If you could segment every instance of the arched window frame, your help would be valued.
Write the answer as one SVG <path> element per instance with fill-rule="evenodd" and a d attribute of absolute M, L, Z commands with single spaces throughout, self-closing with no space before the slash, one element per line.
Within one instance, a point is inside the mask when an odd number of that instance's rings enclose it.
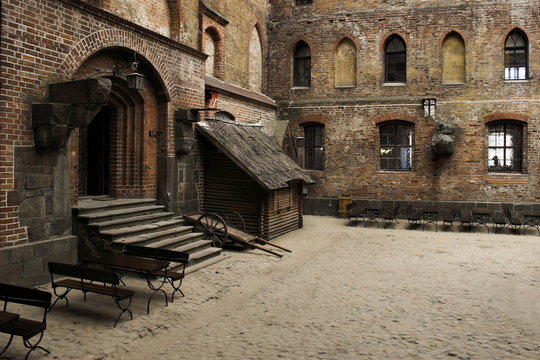
<path fill-rule="evenodd" d="M 305 140 L 304 145 L 304 168 L 308 170 L 324 170 L 325 146 L 325 126 L 321 123 L 306 123 L 302 125 L 304 132 L 304 136 Z"/>
<path fill-rule="evenodd" d="M 388 37 L 384 44 L 384 83 L 406 83 L 406 78 L 407 66 L 406 62 L 407 54 L 407 45 L 404 39 L 400 36 L 395 33 Z"/>
<path fill-rule="evenodd" d="M 299 41 L 296 45 L 294 49 L 293 56 L 293 87 L 311 87 L 311 49 L 309 45 L 304 41 Z"/>
<path fill-rule="evenodd" d="M 389 120 L 377 124 L 379 128 L 380 150 L 380 162 L 379 166 L 381 171 L 413 171 L 414 137 L 414 130 L 415 124 L 411 122 L 402 120 Z"/>
<path fill-rule="evenodd" d="M 520 173 L 524 172 L 526 155 L 525 156 L 526 142 L 526 124 L 528 123 L 512 119 L 502 119 L 493 121 L 487 123 L 487 167 L 489 172 L 512 173 Z"/>
<path fill-rule="evenodd" d="M 505 71 L 504 76 L 505 80 L 525 80 L 529 79 L 529 61 L 528 57 L 529 53 L 528 49 L 529 44 L 527 35 L 521 29 L 516 28 L 509 32 L 505 39 L 504 46 L 504 65 Z M 522 44 L 517 43 L 521 38 Z"/>

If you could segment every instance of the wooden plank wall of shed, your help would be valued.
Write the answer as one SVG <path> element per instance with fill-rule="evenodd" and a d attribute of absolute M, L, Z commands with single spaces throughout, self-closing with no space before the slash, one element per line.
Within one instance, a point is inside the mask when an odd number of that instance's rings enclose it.
<path fill-rule="evenodd" d="M 246 231 L 251 234 L 257 236 L 261 236 L 261 208 L 265 195 L 265 191 L 246 173 L 230 159 L 207 140 L 203 138 L 202 142 L 203 146 L 204 172 L 203 178 L 204 183 L 202 209 L 207 212 L 221 212 L 234 210 L 241 214 L 246 224 Z"/>
<path fill-rule="evenodd" d="M 262 211 L 264 220 L 263 223 L 262 237 L 269 240 L 302 227 L 302 186 L 300 182 L 296 181 L 291 183 L 289 188 L 277 190 L 268 194 L 265 200 L 266 206 L 263 206 Z"/>

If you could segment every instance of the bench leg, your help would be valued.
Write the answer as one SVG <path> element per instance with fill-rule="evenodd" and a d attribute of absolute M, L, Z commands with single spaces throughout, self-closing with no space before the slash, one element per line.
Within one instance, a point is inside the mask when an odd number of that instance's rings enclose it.
<path fill-rule="evenodd" d="M 180 288 L 182 284 L 182 279 L 176 280 L 179 282 L 178 285 L 175 286 L 175 281 L 169 278 L 167 279 L 171 286 L 172 286 L 173 290 L 171 297 L 171 302 L 175 301 L 174 300 L 174 296 L 176 292 L 179 292 L 182 296 L 183 297 L 185 296 L 181 289 Z"/>
<path fill-rule="evenodd" d="M 118 308 L 122 310 L 118 317 L 117 318 L 114 324 L 114 327 L 116 327 L 119 320 L 124 312 L 128 312 L 132 321 L 133 317 L 131 310 L 129 308 L 129 307 L 131 303 L 131 298 L 129 298 L 129 302 L 128 302 L 127 306 L 123 307 L 121 306 L 120 301 L 122 301 L 115 297 L 113 297 L 113 299 L 118 307 Z"/>
<path fill-rule="evenodd" d="M 71 290 L 71 288 L 67 288 L 64 292 L 65 293 L 59 294 L 57 292 L 55 287 L 53 290 L 53 291 L 55 295 L 57 298 L 49 308 L 48 311 L 50 312 L 55 305 L 59 300 L 64 299 L 66 302 L 66 307 L 69 306 L 69 302 L 67 296 L 67 295 Z M 86 294 L 85 295 L 86 297 Z"/>
<path fill-rule="evenodd" d="M 25 347 L 30 349 L 26 355 L 25 360 L 27 360 L 31 352 L 37 349 L 41 349 L 42 350 L 48 354 L 50 354 L 50 351 L 41 346 L 39 346 L 39 344 L 43 338 L 44 332 L 41 332 L 40 336 L 36 343 L 35 344 L 31 344 L 28 338 L 23 338 L 23 342 Z"/>
<path fill-rule="evenodd" d="M 1 355 L 5 353 L 9 347 L 12 341 L 14 336 L 13 331 L 10 335 L 10 337 L 7 343 L 0 353 L 0 359 L 9 359 L 6 357 L 1 357 Z"/>

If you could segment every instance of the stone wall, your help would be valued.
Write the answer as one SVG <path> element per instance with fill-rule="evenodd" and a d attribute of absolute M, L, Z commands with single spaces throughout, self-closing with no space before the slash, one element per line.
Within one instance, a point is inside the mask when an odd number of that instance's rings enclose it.
<path fill-rule="evenodd" d="M 540 66 L 540 58 L 536 55 L 540 48 L 540 26 L 536 20 L 540 14 L 540 1 L 487 2 L 483 1 L 457 1 L 450 4 L 442 1 L 372 1 L 367 8 L 364 1 L 315 1 L 313 5 L 294 6 L 291 0 L 271 0 L 272 10 L 269 25 L 268 93 L 280 106 L 280 120 L 289 120 L 294 128 L 313 121 L 325 125 L 325 155 L 324 170 L 310 172 L 318 183 L 308 189 L 308 197 L 336 202 L 340 194 L 351 194 L 354 198 L 412 201 L 454 201 L 528 203 L 540 203 L 540 82 L 536 79 Z M 488 171 L 487 152 L 487 123 L 496 119 L 518 120 L 524 127 L 523 171 L 518 173 L 498 173 Z M 412 171 L 381 171 L 379 125 L 389 120 L 402 120 L 413 124 Z M 528 35 L 530 79 L 522 81 L 504 81 L 504 44 L 507 34 L 516 27 Z M 443 41 L 450 32 L 458 33 L 464 39 L 466 75 L 464 84 L 443 84 L 442 71 Z M 392 34 L 400 34 L 407 46 L 407 81 L 403 84 L 384 84 L 384 42 Z M 345 36 L 357 43 L 357 83 L 353 88 L 336 87 L 335 48 Z M 292 57 L 294 46 L 301 39 L 310 45 L 312 53 L 312 84 L 310 89 L 293 89 L 292 84 Z M 455 127 L 454 140 L 455 150 L 452 155 L 435 157 L 431 145 L 437 122 L 449 123 Z M 421 101 L 426 98 L 435 98 L 437 103 L 435 116 L 425 116 Z"/>

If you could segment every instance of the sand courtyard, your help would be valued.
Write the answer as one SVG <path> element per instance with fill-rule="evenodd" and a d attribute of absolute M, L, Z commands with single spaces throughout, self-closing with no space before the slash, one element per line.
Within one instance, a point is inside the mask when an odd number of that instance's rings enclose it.
<path fill-rule="evenodd" d="M 406 230 L 402 226 L 396 230 L 345 226 L 346 220 L 328 217 L 304 216 L 304 228 L 276 239 L 275 243 L 293 250 L 280 258 L 259 251 L 227 252 L 223 261 L 187 276 L 182 288 L 186 296 L 177 298 L 165 308 L 163 298 L 152 299 L 150 315 L 146 315 L 146 301 L 149 291 L 144 280 L 135 277 L 127 279 L 127 284 L 137 292 L 132 305 L 134 319 L 122 318 L 116 328 L 112 327 L 118 311 L 110 298 L 90 294 L 85 304 L 77 291 L 70 294 L 70 307 L 58 304 L 48 316 L 48 326 L 42 345 L 52 352 L 47 357 L 38 350 L 31 355 L 32 359 L 363 359 L 540 359 L 540 237 L 535 234 L 522 235 Z M 25 354 L 20 338 L 16 338 L 6 355 L 18 358 Z"/>

